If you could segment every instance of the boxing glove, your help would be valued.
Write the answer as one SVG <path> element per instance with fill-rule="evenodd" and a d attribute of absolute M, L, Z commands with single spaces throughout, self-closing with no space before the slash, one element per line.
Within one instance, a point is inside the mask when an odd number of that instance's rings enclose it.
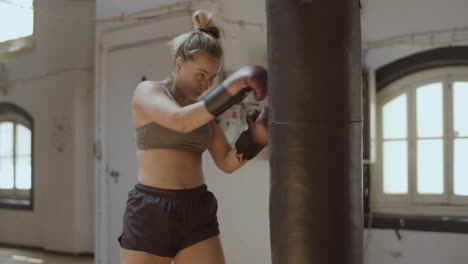
<path fill-rule="evenodd" d="M 261 111 L 259 115 L 255 121 L 251 126 L 252 136 L 253 140 L 260 144 L 265 146 L 268 145 L 268 108 L 264 107 Z"/>
<path fill-rule="evenodd" d="M 266 97 L 267 93 L 267 72 L 265 68 L 257 65 L 246 66 L 239 69 L 230 76 L 217 87 L 207 94 L 204 100 L 206 108 L 212 115 L 217 116 L 229 109 L 232 105 L 240 103 L 247 95 L 251 91 L 253 91 L 255 95 L 255 100 L 260 101 Z"/>
<path fill-rule="evenodd" d="M 240 161 L 249 160 L 255 157 L 268 143 L 268 113 L 266 108 L 260 112 L 257 110 L 247 112 L 246 117 L 248 129 L 242 132 L 235 144 L 237 156 Z"/>

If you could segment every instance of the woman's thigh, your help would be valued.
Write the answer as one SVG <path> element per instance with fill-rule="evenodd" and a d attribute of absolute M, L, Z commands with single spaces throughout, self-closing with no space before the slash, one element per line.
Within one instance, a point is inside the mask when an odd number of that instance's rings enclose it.
<path fill-rule="evenodd" d="M 121 264 L 170 264 L 172 260 L 172 258 L 168 257 L 160 257 L 156 255 L 150 254 L 142 251 L 138 251 L 130 250 L 124 248 L 120 248 L 120 258 Z"/>
<path fill-rule="evenodd" d="M 224 254 L 222 249 L 221 242 L 219 236 L 216 236 L 209 239 L 204 240 L 181 250 L 177 254 L 174 258 L 174 263 L 177 264 L 224 264 L 225 262 Z"/>

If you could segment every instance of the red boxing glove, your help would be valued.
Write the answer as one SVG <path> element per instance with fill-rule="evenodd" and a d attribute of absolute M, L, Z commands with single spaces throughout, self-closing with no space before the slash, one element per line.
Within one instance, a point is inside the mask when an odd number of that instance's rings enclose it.
<path fill-rule="evenodd" d="M 266 108 L 259 112 L 258 110 L 250 111 L 246 112 L 246 118 L 248 125 L 248 129 L 242 132 L 240 136 L 237 140 L 235 144 L 238 159 L 241 161 L 253 159 L 264 147 L 268 142 L 267 115 L 267 110 Z"/>
<path fill-rule="evenodd" d="M 267 94 L 267 73 L 266 69 L 260 66 L 255 65 L 251 66 L 246 66 L 241 68 L 235 72 L 224 81 L 216 88 L 209 93 L 207 95 L 204 101 L 207 109 L 212 115 L 217 116 L 224 112 L 234 104 L 238 104 L 246 97 L 248 92 L 253 91 L 255 95 L 255 99 L 259 101 L 263 100 Z"/>
<path fill-rule="evenodd" d="M 255 65 L 251 65 L 249 66 L 245 66 L 239 69 L 231 75 L 222 83 L 226 88 L 226 92 L 233 96 L 237 95 L 239 91 L 247 87 L 254 91 L 256 101 L 261 101 L 266 97 L 267 93 L 267 73 L 266 69 L 261 66 Z"/>
<path fill-rule="evenodd" d="M 259 115 L 253 124 L 251 124 L 251 130 L 253 140 L 260 144 L 264 146 L 268 145 L 268 108 L 266 107 L 261 110 L 261 111 Z"/>

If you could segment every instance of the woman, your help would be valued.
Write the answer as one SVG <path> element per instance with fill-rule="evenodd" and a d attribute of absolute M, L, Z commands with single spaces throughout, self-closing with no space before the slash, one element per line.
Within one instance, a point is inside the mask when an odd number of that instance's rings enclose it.
<path fill-rule="evenodd" d="M 240 102 L 246 96 L 246 92 L 253 91 L 257 100 L 262 100 L 266 95 L 266 71 L 260 66 L 250 66 L 239 69 L 205 97 L 203 101 L 197 101 L 198 97 L 211 86 L 220 69 L 222 53 L 220 41 L 220 29 L 212 23 L 210 16 L 206 11 L 196 11 L 192 16 L 196 30 L 181 35 L 170 41 L 175 59 L 175 76 L 161 82 L 145 81 L 139 84 L 135 90 L 133 100 L 133 117 L 137 135 L 138 184 L 130 191 L 123 220 L 123 231 L 118 240 L 121 246 L 121 264 L 170 263 L 173 259 L 176 264 L 192 263 L 215 264 L 225 263 L 219 236 L 216 199 L 206 186 L 202 169 L 202 152 L 208 149 L 218 167 L 228 173 L 235 171 L 256 155 L 266 143 L 267 133 L 266 111 L 249 113 L 248 117 L 249 129 L 243 132 L 233 148 L 229 145 L 223 132 L 213 119 L 234 104 Z"/>

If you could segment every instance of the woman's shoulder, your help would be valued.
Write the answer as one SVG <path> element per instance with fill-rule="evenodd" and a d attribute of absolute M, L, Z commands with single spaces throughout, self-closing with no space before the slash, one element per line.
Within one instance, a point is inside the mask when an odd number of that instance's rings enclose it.
<path fill-rule="evenodd" d="M 156 81 L 146 80 L 139 83 L 134 90 L 133 95 L 132 102 L 134 105 L 138 105 L 142 102 L 146 102 L 155 98 L 155 97 L 162 96 L 167 96 L 165 91 L 163 87 L 161 85 L 159 81 Z"/>
<path fill-rule="evenodd" d="M 164 81 L 156 81 L 150 80 L 146 80 L 141 82 L 136 86 L 135 91 L 136 92 L 146 93 L 151 92 L 164 91 L 163 86 L 162 88 L 163 82 Z"/>
<path fill-rule="evenodd" d="M 152 121 L 145 113 L 144 108 L 151 107 L 151 102 L 154 102 L 155 99 L 160 96 L 164 96 L 165 94 L 164 90 L 159 81 L 146 80 L 139 83 L 136 87 L 134 91 L 132 101 L 134 125 L 135 127 L 139 127 Z"/>

